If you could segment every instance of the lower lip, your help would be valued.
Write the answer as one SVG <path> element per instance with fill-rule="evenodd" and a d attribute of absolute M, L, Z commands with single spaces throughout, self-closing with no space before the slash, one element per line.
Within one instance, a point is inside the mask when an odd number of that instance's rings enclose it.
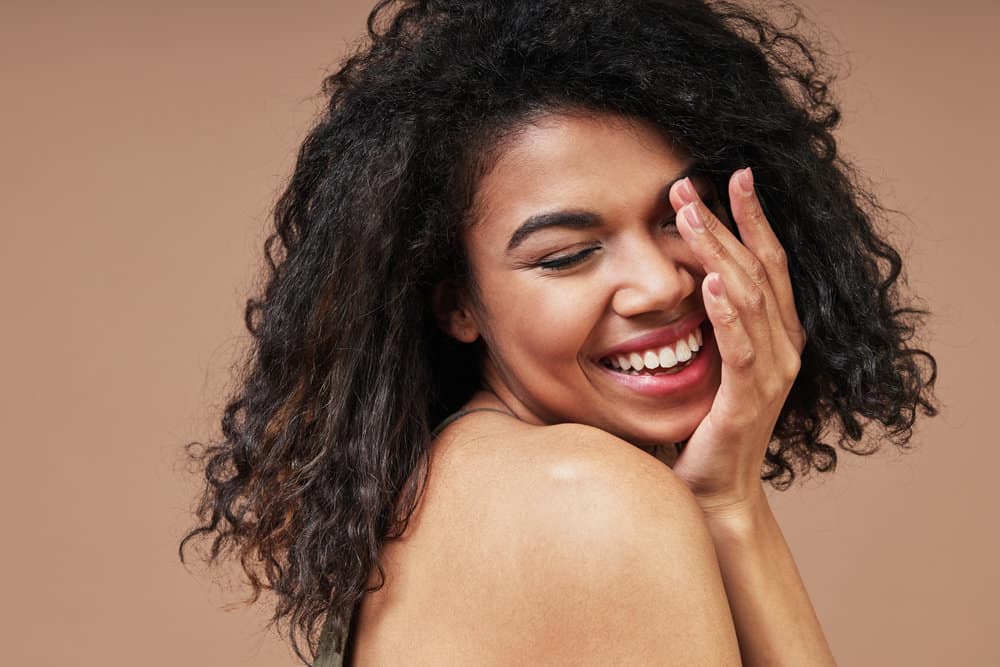
<path fill-rule="evenodd" d="M 715 351 L 716 347 L 711 327 L 705 325 L 702 330 L 704 344 L 690 363 L 679 372 L 659 375 L 645 374 L 632 375 L 615 371 L 599 363 L 597 364 L 611 379 L 632 391 L 649 397 L 663 397 L 678 392 L 690 390 L 698 385 L 709 375 L 710 361 Z"/>

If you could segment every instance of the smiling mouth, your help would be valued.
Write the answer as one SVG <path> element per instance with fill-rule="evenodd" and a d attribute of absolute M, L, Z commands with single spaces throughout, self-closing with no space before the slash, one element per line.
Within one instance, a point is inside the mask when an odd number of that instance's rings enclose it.
<path fill-rule="evenodd" d="M 614 372 L 630 375 L 668 375 L 678 373 L 692 363 L 697 357 L 704 344 L 702 328 L 704 322 L 699 327 L 672 343 L 664 346 L 604 357 L 599 360 L 600 364 Z"/>
<path fill-rule="evenodd" d="M 644 368 L 641 370 L 632 369 L 624 370 L 613 365 L 606 359 L 601 359 L 601 364 L 608 369 L 618 373 L 630 375 L 668 375 L 678 373 L 692 363 L 698 357 L 698 352 L 694 351 L 689 359 L 684 362 L 677 362 L 674 366 L 667 368 L 660 367 L 654 369 Z"/>

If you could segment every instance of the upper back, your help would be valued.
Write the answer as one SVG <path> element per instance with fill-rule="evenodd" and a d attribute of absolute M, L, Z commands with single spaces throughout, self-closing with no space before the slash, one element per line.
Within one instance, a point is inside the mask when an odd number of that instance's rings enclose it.
<path fill-rule="evenodd" d="M 615 664 L 740 664 L 736 637 L 712 543 L 693 497 L 667 466 L 626 442 L 600 430 L 574 423 L 537 427 L 497 414 L 461 419 L 434 442 L 425 490 L 402 538 L 386 543 L 382 556 L 385 586 L 366 595 L 355 623 L 354 664 Z"/>

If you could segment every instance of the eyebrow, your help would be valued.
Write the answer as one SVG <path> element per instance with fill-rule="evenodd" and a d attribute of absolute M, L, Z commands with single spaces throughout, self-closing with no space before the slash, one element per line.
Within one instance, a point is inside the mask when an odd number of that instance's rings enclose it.
<path fill-rule="evenodd" d="M 592 212 L 557 211 L 529 216 L 513 233 L 506 248 L 508 253 L 520 245 L 527 237 L 540 230 L 552 227 L 559 227 L 578 230 L 596 227 L 602 224 L 601 216 Z M 656 197 L 658 205 L 669 205 L 669 191 L 675 183 L 688 177 L 693 177 L 701 172 L 703 165 L 697 162 L 688 166 L 662 187 Z"/>

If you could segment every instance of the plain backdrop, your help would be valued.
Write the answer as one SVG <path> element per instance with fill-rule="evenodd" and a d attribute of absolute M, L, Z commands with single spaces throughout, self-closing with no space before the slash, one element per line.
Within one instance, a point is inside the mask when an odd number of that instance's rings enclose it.
<path fill-rule="evenodd" d="M 370 2 L 5 2 L 0 5 L 0 267 L 0 379 L 3 422 L 1 661 L 8 665 L 297 665 L 279 634 L 263 631 L 266 608 L 222 610 L 245 595 L 235 576 L 185 570 L 176 557 L 177 541 L 188 526 L 197 482 L 184 474 L 182 445 L 215 436 L 232 366 L 245 341 L 241 312 L 260 267 L 269 209 L 289 176 L 296 149 L 319 106 L 319 81 L 362 33 Z M 840 665 L 1000 665 L 997 554 L 1000 543 L 996 483 L 1000 461 L 995 434 L 998 314 L 997 139 L 1000 6 L 995 2 L 809 1 L 810 16 L 823 27 L 844 75 L 836 89 L 845 113 L 840 145 L 875 182 L 886 203 L 903 211 L 893 237 L 905 253 L 907 282 L 933 313 L 923 342 L 939 361 L 942 416 L 920 423 L 909 454 L 890 450 L 866 459 L 843 453 L 837 472 L 770 496 Z"/>

